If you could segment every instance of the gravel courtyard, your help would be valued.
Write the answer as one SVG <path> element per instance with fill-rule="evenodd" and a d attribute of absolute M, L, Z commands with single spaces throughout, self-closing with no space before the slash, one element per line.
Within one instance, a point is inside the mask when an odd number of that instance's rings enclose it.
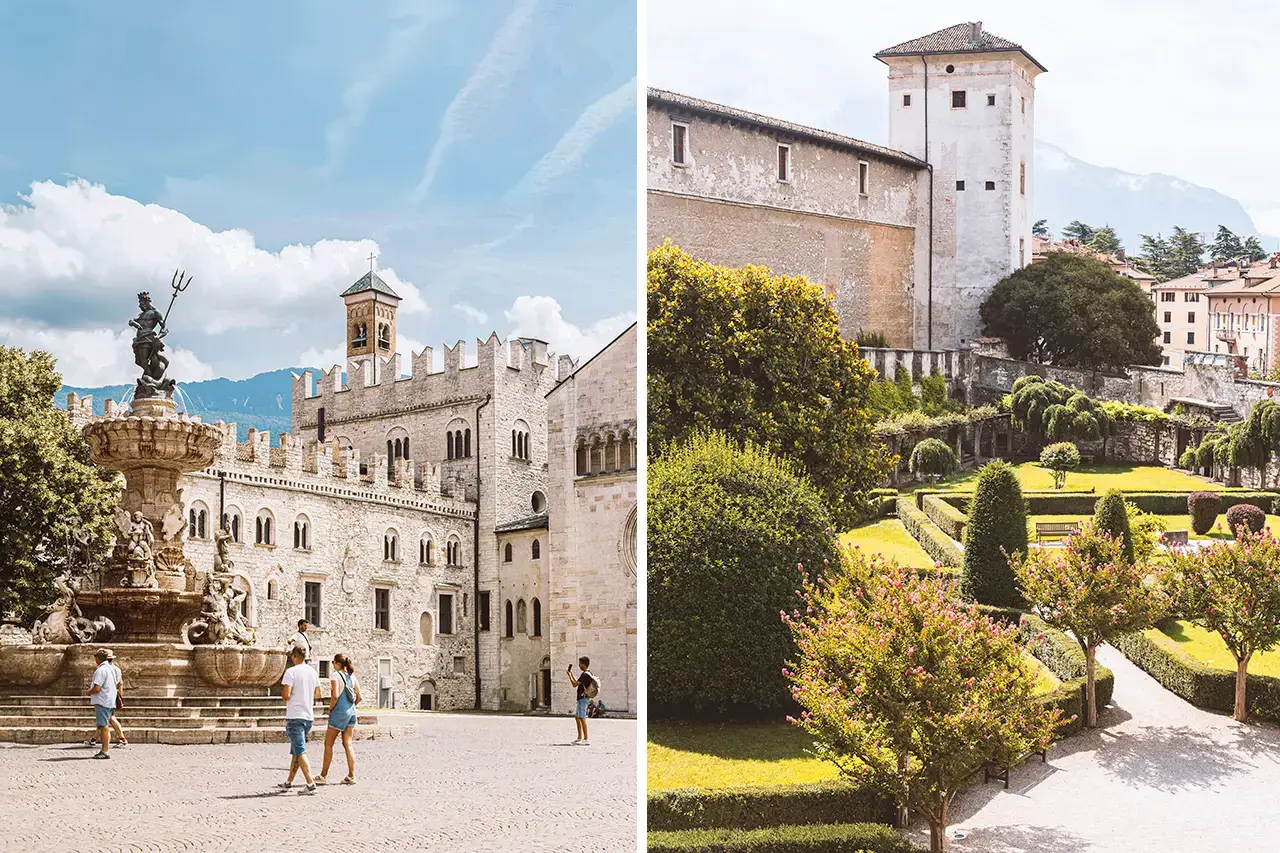
<path fill-rule="evenodd" d="M 1093 850 L 1120 853 L 1170 853 L 1174 851 L 1231 851 L 1235 853 L 1270 853 L 1280 848 L 1273 819 L 1280 782 L 1280 728 L 1267 723 L 1242 725 L 1225 716 L 1203 712 L 1171 694 L 1109 646 L 1099 651 L 1098 660 L 1116 673 L 1114 704 L 1099 719 L 1100 728 L 1071 738 L 1050 750 L 1046 766 L 1035 758 L 1012 771 L 1010 790 L 1004 791 L 1000 783 L 978 784 L 958 796 L 952 811 L 952 829 L 964 831 L 968 837 L 949 842 L 954 853 L 1088 853 Z M 915 826 L 925 833 L 917 837 L 927 842 L 927 825 Z"/>
<path fill-rule="evenodd" d="M 572 747 L 573 720 L 566 718 L 428 714 L 380 714 L 379 718 L 393 724 L 417 723 L 418 738 L 357 742 L 357 786 L 322 786 L 314 797 L 271 790 L 286 776 L 289 758 L 287 744 L 196 746 L 135 745 L 113 750 L 110 762 L 89 760 L 95 749 L 81 746 L 27 746 L 0 744 L 0 850 L 27 853 L 87 853 L 101 851 L 386 851 L 391 850 L 556 851 L 634 850 L 636 833 L 636 721 L 591 720 L 591 747 Z M 340 745 L 329 778 L 335 783 L 346 774 Z M 311 743 L 308 754 L 318 774 L 323 744 Z"/>

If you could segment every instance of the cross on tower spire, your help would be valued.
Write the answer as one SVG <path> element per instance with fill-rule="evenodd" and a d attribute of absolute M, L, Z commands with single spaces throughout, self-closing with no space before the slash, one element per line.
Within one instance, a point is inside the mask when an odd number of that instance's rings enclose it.
<path fill-rule="evenodd" d="M 373 273 L 375 269 L 376 254 L 371 253 L 368 259 L 370 263 L 370 272 Z"/>

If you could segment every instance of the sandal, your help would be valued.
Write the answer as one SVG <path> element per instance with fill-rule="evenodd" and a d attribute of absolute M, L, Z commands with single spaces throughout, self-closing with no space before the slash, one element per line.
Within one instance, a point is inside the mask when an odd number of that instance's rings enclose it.
<path fill-rule="evenodd" d="M 342 780 L 341 784 L 348 785 L 353 785 L 357 782 L 353 776 L 347 776 Z"/>

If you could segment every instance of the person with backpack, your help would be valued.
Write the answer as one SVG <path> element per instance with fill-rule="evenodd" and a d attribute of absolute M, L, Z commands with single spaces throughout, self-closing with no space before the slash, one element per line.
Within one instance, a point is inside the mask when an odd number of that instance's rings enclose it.
<path fill-rule="evenodd" d="M 358 681 L 354 675 L 354 667 L 348 655 L 340 653 L 334 656 L 332 664 L 329 705 L 322 772 L 316 780 L 317 784 L 325 784 L 332 761 L 335 742 L 340 734 L 346 757 L 348 772 L 341 784 L 354 785 L 355 758 L 352 741 L 357 719 L 357 707 L 362 700 Z"/>
<path fill-rule="evenodd" d="M 581 656 L 579 660 L 580 673 L 576 679 L 573 675 L 571 664 L 566 670 L 570 681 L 576 689 L 577 693 L 575 720 L 578 737 L 572 744 L 576 745 L 589 746 L 587 721 L 589 703 L 598 696 L 600 683 L 589 671 L 590 661 L 587 656 Z"/>

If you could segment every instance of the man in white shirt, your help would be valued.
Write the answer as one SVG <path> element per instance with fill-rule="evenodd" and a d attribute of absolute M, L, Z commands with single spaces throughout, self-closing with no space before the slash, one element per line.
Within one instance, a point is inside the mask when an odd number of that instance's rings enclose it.
<path fill-rule="evenodd" d="M 304 650 L 304 661 L 310 663 L 312 655 L 312 647 L 306 634 L 309 624 L 305 618 L 298 621 L 298 629 L 291 639 L 291 646 Z"/>
<path fill-rule="evenodd" d="M 109 649 L 100 649 L 94 654 L 97 666 L 93 675 L 90 688 L 85 692 L 90 699 L 95 712 L 95 720 L 99 738 L 100 750 L 93 758 L 98 759 L 109 759 L 111 715 L 115 712 L 118 685 L 115 668 L 109 663 L 113 655 Z"/>
<path fill-rule="evenodd" d="M 291 746 L 291 761 L 288 779 L 278 786 L 286 790 L 292 787 L 297 771 L 301 768 L 307 787 L 298 793 L 314 794 L 316 790 L 306 753 L 306 743 L 314 721 L 314 705 L 320 701 L 319 677 L 317 671 L 306 663 L 304 650 L 296 644 L 290 652 L 291 665 L 286 671 L 282 680 L 284 701 L 286 705 L 286 728 Z"/>
<path fill-rule="evenodd" d="M 118 716 L 119 707 L 122 706 L 123 690 L 123 676 L 113 652 L 108 649 L 104 649 L 108 656 L 107 662 L 111 667 L 116 677 L 117 699 L 117 707 L 113 708 L 110 720 L 110 727 L 115 733 L 118 746 L 127 746 L 128 742 Z M 85 743 L 89 746 L 98 745 L 99 741 L 92 738 Z"/>

